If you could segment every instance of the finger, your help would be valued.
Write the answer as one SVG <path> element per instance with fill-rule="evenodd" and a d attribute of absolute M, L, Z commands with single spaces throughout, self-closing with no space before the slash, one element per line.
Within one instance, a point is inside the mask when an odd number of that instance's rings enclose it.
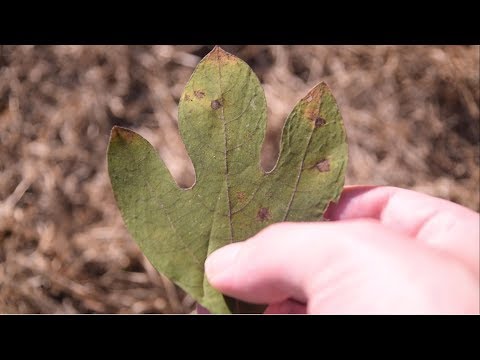
<path fill-rule="evenodd" d="M 307 314 L 307 309 L 306 304 L 298 302 L 294 300 L 287 300 L 282 302 L 269 305 L 263 314 Z"/>
<path fill-rule="evenodd" d="M 289 299 L 307 303 L 310 312 L 347 312 L 364 313 L 380 311 L 417 313 L 436 312 L 469 312 L 478 311 L 478 286 L 472 275 L 456 262 L 428 248 L 422 244 L 412 241 L 372 220 L 358 220 L 327 223 L 286 223 L 273 225 L 246 242 L 232 244 L 213 252 L 206 262 L 206 274 L 211 284 L 223 293 L 242 300 L 254 303 L 281 303 Z"/>
<path fill-rule="evenodd" d="M 363 221 L 364 227 L 358 222 L 306 223 L 280 223 L 268 227 L 249 240 L 228 245 L 212 253 L 205 263 L 205 269 L 209 282 L 223 293 L 247 301 L 257 303 L 279 303 L 292 298 L 305 304 L 309 296 L 308 287 L 315 275 L 322 271 L 333 272 L 341 264 L 349 268 L 347 264 L 356 258 L 352 254 L 363 251 L 364 243 L 358 236 L 368 234 L 372 237 L 379 238 L 388 238 L 391 234 L 385 237 L 385 230 L 375 221 Z M 401 234 L 394 234 L 393 236 L 404 238 Z"/>
<path fill-rule="evenodd" d="M 345 188 L 338 203 L 330 205 L 324 217 L 331 220 L 340 220 L 364 218 L 370 218 L 377 219 L 383 224 L 402 233 L 450 254 L 466 264 L 475 275 L 479 277 L 479 259 L 480 215 L 471 210 L 451 202 L 408 190 L 392 187 L 353 186 Z"/>
<path fill-rule="evenodd" d="M 204 308 L 204 307 L 197 303 L 196 308 L 196 313 L 199 314 L 211 314 L 208 309 Z"/>

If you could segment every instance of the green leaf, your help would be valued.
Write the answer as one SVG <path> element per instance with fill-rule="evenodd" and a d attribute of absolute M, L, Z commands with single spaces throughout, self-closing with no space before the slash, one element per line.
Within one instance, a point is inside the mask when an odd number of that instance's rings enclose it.
<path fill-rule="evenodd" d="M 225 297 L 210 286 L 204 274 L 204 261 L 211 252 L 229 243 L 245 240 L 272 223 L 284 221 L 309 221 L 322 220 L 323 213 L 330 202 L 338 200 L 344 181 L 344 175 L 347 162 L 347 143 L 341 116 L 333 95 L 325 83 L 320 83 L 299 101 L 287 119 L 283 130 L 279 157 L 274 169 L 265 174 L 260 164 L 260 153 L 266 126 L 266 102 L 263 90 L 256 76 L 245 62 L 217 47 L 199 63 L 185 89 L 179 104 L 179 129 L 194 166 L 196 175 L 195 185 L 188 189 L 180 189 L 150 143 L 135 132 L 118 127 L 113 127 L 108 152 L 108 167 L 113 190 L 127 228 L 141 249 L 157 270 L 167 276 L 213 313 L 261 312 L 264 307 L 244 303 Z M 261 258 L 269 254 L 257 254 Z"/>

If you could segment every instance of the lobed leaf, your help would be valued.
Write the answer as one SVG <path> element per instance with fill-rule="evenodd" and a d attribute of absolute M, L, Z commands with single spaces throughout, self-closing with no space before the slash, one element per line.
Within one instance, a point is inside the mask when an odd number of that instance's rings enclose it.
<path fill-rule="evenodd" d="M 266 102 L 263 90 L 257 77 L 246 63 L 216 46 L 198 65 L 186 86 L 179 103 L 179 130 L 194 166 L 196 175 L 195 185 L 188 189 L 179 188 L 155 150 L 149 142 L 133 131 L 118 127 L 113 127 L 108 152 L 108 167 L 113 191 L 127 228 L 153 266 L 189 293 L 202 305 L 214 313 L 262 312 L 263 306 L 248 304 L 225 297 L 210 286 L 204 274 L 204 261 L 211 252 L 227 244 L 247 239 L 268 225 L 276 222 L 321 220 L 325 209 L 331 201 L 337 201 L 344 184 L 344 176 L 347 163 L 347 142 L 341 116 L 334 97 L 325 83 L 318 84 L 296 105 L 286 121 L 282 134 L 279 158 L 273 170 L 265 173 L 260 164 L 260 153 L 266 129 Z M 269 254 L 258 254 L 261 258 Z"/>

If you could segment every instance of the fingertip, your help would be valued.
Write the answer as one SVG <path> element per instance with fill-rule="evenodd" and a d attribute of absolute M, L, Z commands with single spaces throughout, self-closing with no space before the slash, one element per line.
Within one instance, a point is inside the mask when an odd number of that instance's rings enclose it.
<path fill-rule="evenodd" d="M 242 247 L 243 243 L 233 243 L 218 249 L 209 255 L 205 262 L 205 271 L 207 278 L 212 285 L 221 284 L 225 278 L 227 278 L 231 272 L 231 268 L 236 258 Z"/>

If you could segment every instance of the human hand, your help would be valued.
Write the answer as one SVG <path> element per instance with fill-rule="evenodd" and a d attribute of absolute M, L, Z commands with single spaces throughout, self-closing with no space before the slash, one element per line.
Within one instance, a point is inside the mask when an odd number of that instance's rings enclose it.
<path fill-rule="evenodd" d="M 376 314 L 479 313 L 479 257 L 480 217 L 478 213 L 453 203 L 411 191 L 392 187 L 372 187 L 356 186 L 345 188 L 340 200 L 326 211 L 325 218 L 335 222 L 280 223 L 269 226 L 247 241 L 227 245 L 211 254 L 205 264 L 207 277 L 212 285 L 224 294 L 249 302 L 269 304 L 266 313 L 327 313 Z"/>

